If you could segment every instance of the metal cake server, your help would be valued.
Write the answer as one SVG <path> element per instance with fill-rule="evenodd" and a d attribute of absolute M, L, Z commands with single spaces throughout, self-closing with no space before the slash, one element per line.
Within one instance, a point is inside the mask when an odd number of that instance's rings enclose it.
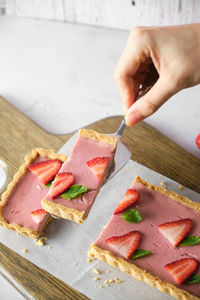
<path fill-rule="evenodd" d="M 113 166 L 110 171 L 106 181 L 110 180 L 129 160 L 131 156 L 131 152 L 129 149 L 128 145 L 123 141 L 122 136 L 125 126 L 126 128 L 125 118 L 124 118 L 121 123 L 118 129 L 115 133 L 108 135 L 111 136 L 116 137 L 118 141 Z M 150 88 L 154 85 L 157 80 L 159 76 L 153 64 L 150 66 L 150 70 L 147 75 L 142 86 L 140 87 L 135 100 L 136 101 L 150 90 Z M 78 131 L 73 134 L 73 135 L 61 148 L 58 152 L 59 153 L 63 153 L 69 156 L 72 148 L 76 141 L 78 137 Z"/>

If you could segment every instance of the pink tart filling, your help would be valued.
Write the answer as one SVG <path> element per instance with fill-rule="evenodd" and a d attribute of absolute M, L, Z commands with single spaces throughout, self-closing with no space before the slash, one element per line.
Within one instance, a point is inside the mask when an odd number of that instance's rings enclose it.
<path fill-rule="evenodd" d="M 140 199 L 129 208 L 137 209 L 142 217 L 142 221 L 138 223 L 129 223 L 119 217 L 123 214 L 121 213 L 112 216 L 109 222 L 95 243 L 95 245 L 104 250 L 108 250 L 117 256 L 121 256 L 112 249 L 107 242 L 105 241 L 113 236 L 119 236 L 124 235 L 132 231 L 138 231 L 141 233 L 142 237 L 139 248 L 152 251 L 152 254 L 135 260 L 128 259 L 129 262 L 134 264 L 139 267 L 146 270 L 153 275 L 159 277 L 164 281 L 169 282 L 183 289 L 196 296 L 200 296 L 200 284 L 177 284 L 166 270 L 165 267 L 168 263 L 188 257 L 194 258 L 200 262 L 200 245 L 196 245 L 187 247 L 175 247 L 162 235 L 157 226 L 158 225 L 167 222 L 171 222 L 175 220 L 187 218 L 192 219 L 193 225 L 189 235 L 195 235 L 200 236 L 200 213 L 199 213 L 184 205 L 173 200 L 168 197 L 143 186 L 142 184 L 137 183 L 133 183 L 132 188 L 140 192 Z M 200 265 L 195 273 L 200 275 Z"/>
<path fill-rule="evenodd" d="M 33 174 L 28 168 L 24 175 L 23 175 L 15 186 L 12 192 L 8 198 L 6 203 L 2 211 L 2 216 L 6 219 L 8 223 L 17 224 L 24 227 L 40 232 L 42 232 L 45 225 L 50 215 L 49 213 L 43 214 L 41 218 L 39 223 L 35 221 L 33 217 L 31 216 L 31 212 L 38 211 L 36 210 L 42 209 L 41 201 L 47 193 L 49 189 L 43 185 L 39 179 L 35 176 Z M 42 157 L 38 157 L 35 162 L 48 160 L 46 158 Z"/>
<path fill-rule="evenodd" d="M 106 157 L 110 158 L 109 162 L 106 167 L 104 174 L 106 173 L 109 167 L 113 157 L 115 150 L 115 146 L 110 144 L 95 140 L 89 139 L 80 135 L 77 140 L 77 141 L 72 150 L 69 158 L 62 166 L 59 173 L 63 173 L 70 172 L 75 176 L 75 180 L 74 185 L 79 185 L 86 186 L 89 191 L 75 198 L 71 199 L 64 199 L 59 196 L 52 200 L 50 196 L 51 195 L 47 195 L 47 199 L 61 205 L 81 211 L 85 211 L 86 215 L 87 215 L 92 205 L 100 186 L 102 181 L 99 181 L 98 177 L 94 173 L 88 166 L 87 162 L 95 158 L 99 158 Z"/>

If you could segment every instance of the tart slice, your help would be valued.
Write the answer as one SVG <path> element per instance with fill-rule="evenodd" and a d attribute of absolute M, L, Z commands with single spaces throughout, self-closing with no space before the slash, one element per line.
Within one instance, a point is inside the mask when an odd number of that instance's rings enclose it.
<path fill-rule="evenodd" d="M 105 181 L 112 165 L 117 143 L 117 139 L 104 134 L 100 134 L 92 130 L 81 129 L 77 140 L 72 150 L 69 158 L 63 165 L 51 186 L 48 194 L 42 201 L 42 205 L 43 209 L 56 216 L 72 220 L 78 223 L 82 223 L 87 216 L 101 187 Z M 64 178 L 68 175 L 68 181 L 67 188 L 63 189 L 66 182 Z M 59 186 L 55 183 L 59 181 Z"/>
<path fill-rule="evenodd" d="M 138 177 L 136 177 L 133 182 L 131 188 L 135 191 L 131 201 L 124 200 L 120 202 L 117 208 L 106 226 L 95 243 L 91 245 L 88 255 L 93 256 L 131 275 L 136 279 L 144 282 L 178 299 L 200 299 L 200 204 L 176 193 L 158 186 L 154 186 Z M 130 236 L 130 232 L 139 232 L 142 238 L 136 250 L 130 255 L 130 245 L 134 244 L 134 240 L 129 238 L 128 242 L 123 242 L 122 237 Z M 118 241 L 116 248 L 116 239 Z"/>
<path fill-rule="evenodd" d="M 51 221 L 51 215 L 43 209 L 42 210 L 41 201 L 48 191 L 49 190 L 46 184 L 55 177 L 61 167 L 63 162 L 68 158 L 62 154 L 56 154 L 54 151 L 37 148 L 32 151 L 32 154 L 25 157 L 25 163 L 20 167 L 18 172 L 14 175 L 13 181 L 9 183 L 7 190 L 3 193 L 1 202 L 0 203 L 0 225 L 16 231 L 21 234 L 28 236 L 32 238 L 36 238 L 42 234 L 46 225 Z"/>

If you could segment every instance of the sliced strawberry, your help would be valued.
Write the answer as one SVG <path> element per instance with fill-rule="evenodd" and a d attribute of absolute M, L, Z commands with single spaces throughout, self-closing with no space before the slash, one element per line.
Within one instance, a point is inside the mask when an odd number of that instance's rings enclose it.
<path fill-rule="evenodd" d="M 175 221 L 171 222 L 167 222 L 163 224 L 158 225 L 159 230 L 162 232 L 162 233 L 169 241 L 174 247 L 176 247 L 192 228 L 192 220 L 188 218 L 184 219 L 182 219 Z"/>
<path fill-rule="evenodd" d="M 141 238 L 141 234 L 137 231 L 132 231 L 128 233 L 121 236 L 114 236 L 106 240 L 106 243 L 114 250 L 122 256 L 126 258 L 127 259 L 131 258 L 130 257 L 134 252 L 137 248 L 140 242 Z"/>
<path fill-rule="evenodd" d="M 195 140 L 196 142 L 197 147 L 200 148 L 200 133 L 196 138 Z"/>
<path fill-rule="evenodd" d="M 38 224 L 42 222 L 44 218 L 45 214 L 46 216 L 46 211 L 43 209 L 39 209 L 31 212 L 30 213 L 32 217 L 35 222 L 36 223 Z"/>
<path fill-rule="evenodd" d="M 71 186 L 72 186 L 75 180 L 75 178 L 73 174 L 68 172 L 66 173 L 60 173 L 56 175 L 55 179 L 52 184 L 49 194 L 52 199 L 56 198 L 57 197 L 64 192 Z"/>
<path fill-rule="evenodd" d="M 60 169 L 62 165 L 62 163 L 58 160 L 45 160 L 47 161 L 42 161 L 29 165 L 29 169 L 34 175 L 38 177 L 43 184 L 46 184 L 53 180 L 56 175 Z"/>
<path fill-rule="evenodd" d="M 109 157 L 96 157 L 86 162 L 88 166 L 94 174 L 96 176 L 97 176 L 99 182 L 100 182 L 103 176 L 110 159 Z"/>
<path fill-rule="evenodd" d="M 180 284 L 185 282 L 196 270 L 198 266 L 198 262 L 196 259 L 192 258 L 186 258 L 176 261 L 173 262 L 166 265 L 165 264 L 165 269 L 171 274 L 176 281 L 176 282 Z"/>
<path fill-rule="evenodd" d="M 120 202 L 118 206 L 114 212 L 114 215 L 121 213 L 123 211 L 134 203 L 138 200 L 140 195 L 138 191 L 134 189 L 127 189 L 127 190 L 124 196 Z"/>

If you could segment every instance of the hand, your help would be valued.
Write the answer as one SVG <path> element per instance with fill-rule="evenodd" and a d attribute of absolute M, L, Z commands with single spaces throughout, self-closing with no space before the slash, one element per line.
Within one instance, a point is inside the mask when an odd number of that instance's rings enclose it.
<path fill-rule="evenodd" d="M 114 76 L 120 93 L 123 105 L 123 111 L 125 115 L 127 125 L 131 126 L 151 115 L 173 95 L 183 89 L 196 85 L 200 83 L 200 24 L 189 24 L 189 25 L 162 27 L 135 27 L 130 33 L 127 44 L 121 56 L 114 72 Z M 143 82 L 149 69 L 149 65 L 153 63 L 159 74 L 159 79 L 147 94 L 134 103 L 139 87 Z"/>

